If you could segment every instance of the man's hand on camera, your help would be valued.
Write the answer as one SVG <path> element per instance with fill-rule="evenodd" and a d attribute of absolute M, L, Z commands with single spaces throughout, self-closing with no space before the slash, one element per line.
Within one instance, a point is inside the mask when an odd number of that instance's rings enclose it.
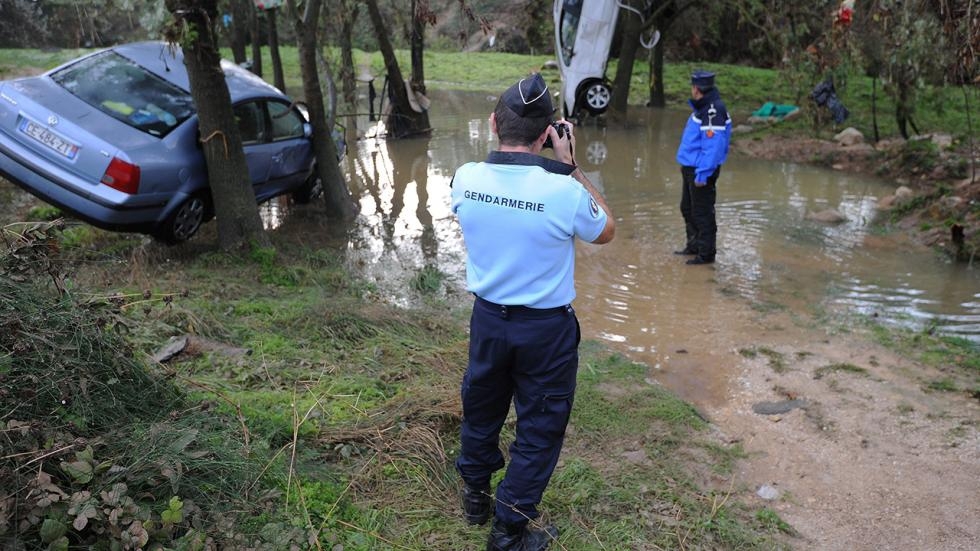
<path fill-rule="evenodd" d="M 575 165 L 574 154 L 574 147 L 575 139 L 573 131 L 573 126 L 569 121 L 562 120 L 557 123 L 564 125 L 564 131 L 560 138 L 554 125 L 549 126 L 547 130 L 554 150 L 556 160 L 571 165 Z"/>

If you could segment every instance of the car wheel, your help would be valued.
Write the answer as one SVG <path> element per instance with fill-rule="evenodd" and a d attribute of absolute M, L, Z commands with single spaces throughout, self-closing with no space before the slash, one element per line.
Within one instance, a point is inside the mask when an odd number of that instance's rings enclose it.
<path fill-rule="evenodd" d="M 611 89 L 606 83 L 599 81 L 594 81 L 588 85 L 583 91 L 581 96 L 584 108 L 594 115 L 604 112 L 609 106 L 611 99 Z"/>
<path fill-rule="evenodd" d="M 183 202 L 167 220 L 155 237 L 169 244 L 176 244 L 187 240 L 195 235 L 204 221 L 208 208 L 205 199 L 198 195 L 194 195 Z"/>
<path fill-rule="evenodd" d="M 319 175 L 318 171 L 315 167 L 313 171 L 302 186 L 292 193 L 293 200 L 297 203 L 301 204 L 305 204 L 322 195 L 323 189 L 322 180 Z"/>

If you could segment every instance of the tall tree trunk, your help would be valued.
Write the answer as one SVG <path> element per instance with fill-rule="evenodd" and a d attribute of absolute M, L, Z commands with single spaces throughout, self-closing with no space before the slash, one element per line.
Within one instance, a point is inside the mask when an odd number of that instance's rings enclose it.
<path fill-rule="evenodd" d="M 261 35 L 260 14 L 258 8 L 253 5 L 249 7 L 249 17 L 251 33 L 252 66 L 251 71 L 255 74 L 261 77 L 263 73 L 261 47 Z"/>
<path fill-rule="evenodd" d="M 970 144 L 969 150 L 970 154 L 971 174 L 971 181 L 976 181 L 977 173 L 976 167 L 975 142 L 973 128 L 971 108 L 969 100 L 969 87 L 964 83 L 961 87 L 963 92 L 965 108 L 964 110 L 967 120 L 967 135 L 969 136 Z"/>
<path fill-rule="evenodd" d="M 280 55 L 277 25 L 277 8 L 266 9 L 266 14 L 268 26 L 268 40 L 273 71 L 274 84 L 277 88 L 285 93 L 286 89 L 284 79 L 283 69 Z"/>
<path fill-rule="evenodd" d="M 357 134 L 357 83 L 353 58 L 353 46 L 352 42 L 353 28 L 358 12 L 358 4 L 351 6 L 343 6 L 340 15 L 340 25 L 341 29 L 339 40 L 341 51 L 341 57 L 340 76 L 346 110 L 351 116 L 347 117 L 345 125 L 349 142 L 355 141 Z"/>
<path fill-rule="evenodd" d="M 877 116 L 877 98 L 876 89 L 877 77 L 872 77 L 872 91 L 871 100 L 872 118 L 874 138 L 874 143 L 880 142 L 880 137 Z"/>
<path fill-rule="evenodd" d="M 250 7 L 246 2 L 251 0 L 230 0 L 230 6 L 232 19 L 231 26 L 231 48 L 234 60 L 236 64 L 241 64 L 247 61 L 246 52 L 246 42 L 248 18 L 248 10 Z"/>
<path fill-rule="evenodd" d="M 637 0 L 628 0 L 627 6 L 634 9 L 621 9 L 620 13 L 622 28 L 619 58 L 616 74 L 612 85 L 613 91 L 609 109 L 610 118 L 617 122 L 626 121 L 632 72 L 640 40 L 641 29 L 643 22 L 641 16 L 634 11 L 639 3 Z"/>
<path fill-rule="evenodd" d="M 424 51 L 424 29 L 425 23 L 417 12 L 417 0 L 412 0 L 412 14 L 410 47 L 411 55 L 411 89 L 424 95 L 426 91 L 425 85 L 423 53 Z"/>
<path fill-rule="evenodd" d="M 217 19 L 217 0 L 166 0 L 166 6 L 177 21 L 188 25 L 195 31 L 182 45 L 192 96 L 198 112 L 199 132 L 206 161 L 210 188 L 217 219 L 219 247 L 226 250 L 249 245 L 270 246 L 270 241 L 263 228 L 256 204 L 240 135 L 233 113 L 230 95 L 221 66 L 213 24 Z"/>
<path fill-rule="evenodd" d="M 303 15 L 299 15 L 293 0 L 286 0 L 287 11 L 294 21 L 303 86 L 303 91 L 313 129 L 313 143 L 317 164 L 317 170 L 323 186 L 328 215 L 346 220 L 352 219 L 356 212 L 356 207 L 338 163 L 336 147 L 332 138 L 332 127 L 327 123 L 328 118 L 324 106 L 324 99 L 318 71 L 317 54 L 317 28 L 322 0 L 305 0 Z"/>
<path fill-rule="evenodd" d="M 664 77 L 664 31 L 661 31 L 661 38 L 651 51 L 649 55 L 649 101 L 648 106 L 658 108 L 662 108 L 666 107 Z M 658 29 L 663 28 L 658 24 Z"/>
<path fill-rule="evenodd" d="M 413 109 L 409 100 L 404 79 L 401 72 L 391 43 L 388 36 L 389 31 L 382 17 L 376 0 L 365 0 L 375 31 L 388 75 L 389 96 L 391 100 L 391 111 L 388 117 L 387 124 L 389 135 L 395 138 L 400 138 L 430 133 L 431 129 L 427 111 L 418 112 Z"/>

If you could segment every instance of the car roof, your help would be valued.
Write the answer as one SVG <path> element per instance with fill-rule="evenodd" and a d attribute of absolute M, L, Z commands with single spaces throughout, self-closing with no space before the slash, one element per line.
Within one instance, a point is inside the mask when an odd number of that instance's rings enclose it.
<path fill-rule="evenodd" d="M 179 45 L 171 45 L 162 41 L 148 41 L 118 45 L 108 49 L 131 60 L 156 75 L 186 91 L 190 90 L 189 78 L 184 63 L 183 53 Z M 232 102 L 261 97 L 276 97 L 288 99 L 286 95 L 253 73 L 227 60 L 222 59 L 222 66 L 231 96 Z"/>

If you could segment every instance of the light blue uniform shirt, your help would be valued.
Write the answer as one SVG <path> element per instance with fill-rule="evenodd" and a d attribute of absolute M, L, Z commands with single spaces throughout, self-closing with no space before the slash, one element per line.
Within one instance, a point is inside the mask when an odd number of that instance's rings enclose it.
<path fill-rule="evenodd" d="M 494 151 L 486 162 L 468 163 L 457 169 L 452 186 L 452 209 L 459 219 L 467 251 L 467 289 L 485 300 L 504 305 L 520 305 L 536 308 L 550 308 L 570 304 L 575 297 L 574 280 L 574 241 L 576 237 L 590 243 L 599 237 L 606 224 L 606 215 L 583 185 L 571 176 L 548 171 L 544 168 L 570 171 L 571 166 L 529 153 L 504 153 Z"/>

